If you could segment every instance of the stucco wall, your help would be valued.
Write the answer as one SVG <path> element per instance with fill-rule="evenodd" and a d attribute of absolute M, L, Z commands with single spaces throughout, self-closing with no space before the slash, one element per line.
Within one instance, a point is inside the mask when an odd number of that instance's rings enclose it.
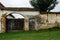
<path fill-rule="evenodd" d="M 43 23 L 39 25 L 40 29 L 46 29 L 56 27 L 60 27 L 60 14 L 58 13 L 48 13 L 44 12 L 46 13 L 41 13 L 40 15 L 42 20 L 43 20 L 44 23 Z"/>
<path fill-rule="evenodd" d="M 59 24 L 60 22 L 60 14 L 57 14 L 57 19 L 56 19 Z"/>
<path fill-rule="evenodd" d="M 6 21 L 5 23 L 6 19 L 5 20 L 6 15 L 7 15 L 11 13 L 19 13 L 24 16 L 24 26 L 24 30 L 28 31 L 29 29 L 29 23 L 28 25 L 29 22 L 29 16 L 34 16 L 39 15 L 39 12 L 37 11 L 8 11 L 2 10 L 2 18 L 1 22 L 2 20 L 2 25 L 1 29 L 3 30 L 0 31 L 5 32 L 6 28 Z M 25 20 L 28 20 L 27 23 Z"/>
<path fill-rule="evenodd" d="M 1 21 L 2 11 L 0 9 L 0 33 L 1 31 Z"/>
<path fill-rule="evenodd" d="M 29 21 L 29 18 L 34 16 L 38 15 L 41 19 L 41 20 L 36 18 L 36 22 L 35 20 L 36 24 L 35 30 L 36 28 L 36 30 L 45 29 L 56 27 L 60 27 L 60 14 L 59 13 L 55 14 L 57 13 L 48 13 L 48 15 L 45 11 L 45 13 L 41 13 L 41 14 L 37 11 L 4 11 L 4 9 L 1 13 L 1 14 L 5 14 L 6 12 L 7 15 L 11 13 L 19 13 L 23 15 L 24 16 L 25 16 L 24 20 L 25 18 L 24 23 L 24 27 L 25 25 L 24 30 L 29 30 L 29 23 L 28 25 Z M 2 27 L 4 32 L 5 28 L 4 25 L 5 25 L 4 22 L 6 21 L 1 22 L 4 23 L 2 24 L 3 26 Z M 38 23 L 37 20 L 40 20 L 41 23 Z M 1 31 L 1 26 L 0 29 Z M 29 17 L 29 16 L 30 16 L 31 17 Z M 4 19 L 4 18 L 3 17 L 3 19 Z"/>
<path fill-rule="evenodd" d="M 48 18 L 46 13 L 41 13 L 40 15 L 41 19 L 41 23 L 37 26 L 39 26 L 39 30 L 42 29 L 47 29 L 48 28 L 47 21 Z"/>
<path fill-rule="evenodd" d="M 26 16 L 27 15 L 31 15 L 36 16 L 34 15 L 39 15 L 39 11 L 3 11 L 3 15 L 5 13 L 9 14 L 12 13 L 19 13 Z"/>
<path fill-rule="evenodd" d="M 55 23 L 56 21 L 56 16 L 57 18 L 56 14 L 48 14 L 48 22 L 51 23 Z"/>

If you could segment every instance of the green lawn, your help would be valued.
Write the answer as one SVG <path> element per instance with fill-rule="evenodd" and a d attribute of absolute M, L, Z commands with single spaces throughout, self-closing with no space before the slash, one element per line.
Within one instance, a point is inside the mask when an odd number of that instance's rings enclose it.
<path fill-rule="evenodd" d="M 0 34 L 0 40 L 60 40 L 60 29 L 55 29 L 57 30 L 53 29 L 55 30 L 45 30 L 35 31 L 23 32 L 15 32 L 3 33 Z"/>

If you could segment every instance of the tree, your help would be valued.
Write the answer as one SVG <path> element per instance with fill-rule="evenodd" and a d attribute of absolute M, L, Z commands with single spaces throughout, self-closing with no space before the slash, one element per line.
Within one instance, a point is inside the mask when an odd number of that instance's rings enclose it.
<path fill-rule="evenodd" d="M 45 11 L 43 12 L 48 12 L 53 9 L 55 9 L 53 8 L 57 5 L 55 4 L 58 4 L 57 0 L 31 0 L 30 2 L 33 7 L 39 9 L 40 12 Z"/>

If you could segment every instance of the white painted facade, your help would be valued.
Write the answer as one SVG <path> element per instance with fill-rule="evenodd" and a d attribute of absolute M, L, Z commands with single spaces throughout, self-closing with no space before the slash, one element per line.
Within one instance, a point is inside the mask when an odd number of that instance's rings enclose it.
<path fill-rule="evenodd" d="M 11 13 L 20 13 L 22 15 L 26 16 L 27 15 L 31 15 L 36 16 L 34 15 L 39 15 L 39 11 L 5 11 L 3 12 L 8 14 L 7 15 Z"/>
<path fill-rule="evenodd" d="M 1 20 L 2 12 L 0 8 L 0 10 L 0 34 L 1 32 Z"/>
<path fill-rule="evenodd" d="M 28 16 L 35 16 L 40 14 L 39 11 L 7 11 L 7 10 L 2 10 L 2 11 L 0 11 L 1 15 L 0 15 L 0 20 L 2 15 L 3 14 L 9 15 L 9 14 L 13 13 L 14 14 L 14 13 L 17 14 L 17 13 L 21 14 L 24 17 L 25 21 L 28 21 L 29 20 L 29 17 Z M 5 32 L 5 27 L 4 24 L 1 24 L 1 22 L 0 22 L 0 30 L 1 32 Z M 28 24 L 29 22 L 26 22 L 24 23 L 25 27 L 24 30 L 29 30 L 29 27 L 28 26 L 30 25 Z M 15 17 L 18 17 L 19 15 Z M 3 20 L 4 21 L 4 20 Z M 27 24 L 27 25 L 26 24 Z M 1 26 L 2 25 L 2 26 Z"/>
<path fill-rule="evenodd" d="M 35 30 L 40 30 L 40 29 L 48 29 L 48 28 L 52 28 L 58 26 L 60 27 L 60 13 L 49 13 L 49 14 L 45 13 L 44 12 L 40 14 L 40 12 L 39 11 L 7 11 L 7 10 L 2 10 L 2 11 L 0 10 L 0 13 L 1 13 L 0 18 L 1 19 L 2 14 L 6 14 L 6 16 L 12 13 L 14 14 L 15 13 L 15 14 L 19 14 L 24 17 L 24 29 L 25 31 L 29 31 L 29 22 L 30 20 L 29 20 L 30 18 L 34 18 L 35 16 L 39 16 L 41 18 L 41 20 L 36 18 L 34 20 L 35 21 Z M 3 22 L 2 26 L 3 25 L 3 28 L 1 28 L 1 22 L 0 22 L 0 31 L 3 30 L 2 32 L 5 32 L 5 26 L 3 24 L 5 23 Z M 39 22 L 42 22 L 42 23 L 39 23 Z M 16 17 L 18 17 L 18 15 Z M 4 18 L 3 21 L 4 21 Z M 48 16 L 47 15 L 48 15 Z M 37 20 L 38 20 L 38 21 Z M 40 20 L 40 21 L 39 21 Z M 3 29 L 4 28 L 4 29 Z"/>

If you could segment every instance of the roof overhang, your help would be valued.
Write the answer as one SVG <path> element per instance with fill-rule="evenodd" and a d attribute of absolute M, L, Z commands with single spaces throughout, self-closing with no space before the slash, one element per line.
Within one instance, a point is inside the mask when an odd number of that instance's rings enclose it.
<path fill-rule="evenodd" d="M 38 11 L 38 9 L 33 8 L 29 8 L 23 7 L 25 8 L 19 7 L 21 8 L 15 7 L 5 7 L 0 1 L 0 9 L 3 10 L 14 11 Z"/>
<path fill-rule="evenodd" d="M 38 11 L 38 9 L 32 8 L 19 8 L 15 7 L 17 8 L 13 7 L 15 8 L 9 7 L 7 7 L 1 10 L 3 10 L 14 11 Z"/>
<path fill-rule="evenodd" d="M 4 9 L 5 7 L 0 1 L 0 9 Z"/>

